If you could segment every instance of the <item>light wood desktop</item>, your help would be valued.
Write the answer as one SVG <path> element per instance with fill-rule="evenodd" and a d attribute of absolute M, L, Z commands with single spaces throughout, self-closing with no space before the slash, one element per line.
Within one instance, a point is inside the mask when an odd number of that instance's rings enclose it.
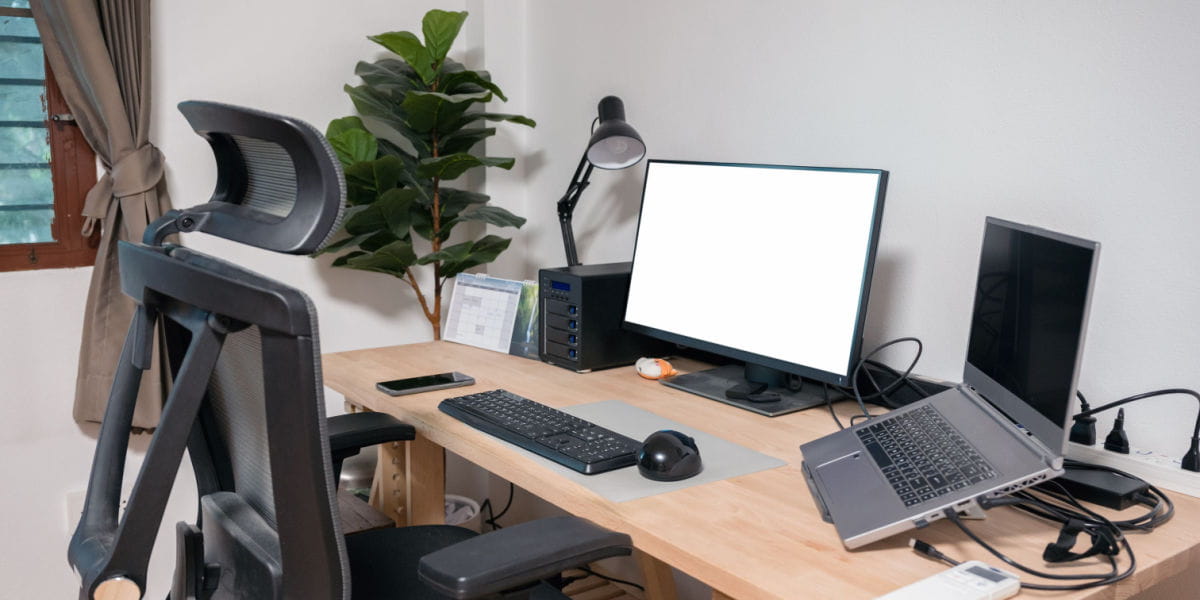
<path fill-rule="evenodd" d="M 418 429 L 418 440 L 384 449 L 378 504 L 410 523 L 442 522 L 445 448 L 566 511 L 631 536 L 647 581 L 648 598 L 673 598 L 674 585 L 666 565 L 673 566 L 713 587 L 715 598 L 872 598 L 947 568 L 910 550 L 904 534 L 852 552 L 845 550 L 831 525 L 821 520 L 801 473 L 799 445 L 833 431 L 836 427 L 824 407 L 770 419 L 637 377 L 631 366 L 581 375 L 538 362 L 446 342 L 427 343 L 329 354 L 323 357 L 325 384 L 362 408 L 393 414 Z M 550 471 L 533 454 L 476 430 L 440 412 L 436 406 L 444 397 L 501 388 L 557 408 L 614 398 L 788 462 L 787 466 L 623 503 L 610 502 Z M 1151 534 L 1129 534 L 1139 563 L 1134 577 L 1112 586 L 1077 592 L 1023 591 L 1020 597 L 1087 598 L 1131 598 L 1146 590 L 1146 598 L 1191 598 L 1200 587 L 1200 500 L 1175 493 L 1176 518 Z M 1004 552 L 1029 565 L 1038 566 L 1043 546 L 1057 537 L 1057 528 L 1009 507 L 989 511 L 987 520 L 972 523 L 977 532 Z M 374 389 L 378 381 L 456 370 L 476 378 L 473 386 L 393 398 Z M 1005 567 L 946 521 L 912 533 L 959 560 L 975 559 Z M 1106 570 L 1090 558 L 1085 565 L 1051 570 L 1093 572 Z M 853 402 L 835 405 L 844 422 L 858 409 Z M 683 362 L 683 371 L 698 366 Z"/>

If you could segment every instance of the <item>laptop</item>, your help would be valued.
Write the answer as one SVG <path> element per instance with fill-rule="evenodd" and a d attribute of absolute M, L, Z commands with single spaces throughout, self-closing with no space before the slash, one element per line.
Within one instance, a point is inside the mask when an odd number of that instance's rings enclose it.
<path fill-rule="evenodd" d="M 833 523 L 846 548 L 853 549 L 941 518 L 946 507 L 965 513 L 977 509 L 977 499 L 1005 495 L 1062 474 L 1070 408 L 1075 391 L 1099 249 L 1099 243 L 990 217 L 986 219 L 963 380 L 960 385 L 801 446 L 803 474 L 825 520 Z"/>

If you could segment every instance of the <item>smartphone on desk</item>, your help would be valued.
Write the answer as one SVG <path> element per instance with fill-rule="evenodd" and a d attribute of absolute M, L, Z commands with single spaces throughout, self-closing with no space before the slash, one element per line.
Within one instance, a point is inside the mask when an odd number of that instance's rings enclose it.
<path fill-rule="evenodd" d="M 471 385 L 476 382 L 472 377 L 458 372 L 443 373 L 378 382 L 377 389 L 390 395 L 395 396 L 413 394 L 442 389 Z"/>

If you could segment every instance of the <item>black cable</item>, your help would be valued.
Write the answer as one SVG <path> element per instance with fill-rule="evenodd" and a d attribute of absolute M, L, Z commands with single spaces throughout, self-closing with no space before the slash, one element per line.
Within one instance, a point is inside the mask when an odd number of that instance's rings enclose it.
<path fill-rule="evenodd" d="M 1147 482 L 1149 495 L 1138 499 L 1139 503 L 1152 507 L 1148 513 L 1139 517 L 1112 522 L 1119 527 L 1129 530 L 1149 531 L 1171 519 L 1174 514 L 1174 503 L 1168 495 L 1155 486 Z M 1064 461 L 1065 466 L 1074 469 L 1080 469 L 1105 471 L 1137 481 L 1145 481 L 1140 478 L 1127 472 L 1109 466 L 1083 462 L 1069 458 Z"/>
<path fill-rule="evenodd" d="M 1022 588 L 1044 590 L 1080 590 L 1111 584 L 1129 577 L 1136 569 L 1136 557 L 1128 539 L 1121 531 L 1149 531 L 1169 520 L 1174 515 L 1174 505 L 1170 497 L 1154 486 L 1148 486 L 1149 493 L 1140 494 L 1137 501 L 1151 509 L 1142 515 L 1131 519 L 1113 521 L 1085 506 L 1058 482 L 1052 480 L 1046 485 L 1019 491 L 1010 496 L 981 500 L 979 505 L 985 509 L 1000 506 L 1011 506 L 1040 518 L 1065 525 L 1072 521 L 1093 539 L 1093 550 L 1074 559 L 1079 559 L 1099 552 L 1108 562 L 1110 569 L 1107 573 L 1075 574 L 1062 574 L 1042 572 L 1018 563 L 989 544 L 968 528 L 954 509 L 946 509 L 943 514 L 970 538 L 1001 561 L 1021 571 L 1044 579 L 1082 582 L 1064 584 L 1022 583 Z M 959 564 L 927 543 L 914 539 L 909 544 L 917 552 L 952 565 Z M 1121 470 L 1068 459 L 1065 463 L 1071 468 L 1109 471 L 1132 479 L 1140 479 Z M 1129 557 L 1129 565 L 1121 571 L 1116 557 L 1123 548 Z M 1107 541 L 1105 546 L 1096 545 Z"/>
<path fill-rule="evenodd" d="M 900 387 L 911 374 L 919 360 L 923 351 L 923 344 L 918 338 L 909 336 L 894 339 L 879 345 L 858 360 L 851 374 L 851 390 L 863 414 L 870 418 L 870 414 L 865 407 L 865 400 L 882 397 Z M 867 362 L 873 357 L 886 348 L 902 342 L 913 342 L 917 344 L 917 351 L 912 361 L 900 377 L 883 388 L 880 388 L 868 371 L 868 377 L 876 386 L 877 392 L 864 397 L 859 389 L 858 376 Z"/>
<path fill-rule="evenodd" d="M 927 397 L 933 394 L 921 386 L 916 380 L 911 377 L 903 377 L 899 371 L 884 363 L 872 359 L 865 361 L 868 366 L 877 368 L 883 370 L 896 379 L 903 381 L 903 384 L 907 386 L 922 397 Z"/>
<path fill-rule="evenodd" d="M 645 587 L 634 582 L 613 577 L 599 573 L 587 567 L 576 567 L 580 570 L 593 576 L 610 581 L 627 585 L 634 587 L 644 592 L 645 591 Z"/>
<path fill-rule="evenodd" d="M 962 563 L 949 557 L 937 550 L 934 546 L 916 538 L 909 538 L 909 546 L 916 552 L 946 563 L 953 567 Z"/>
<path fill-rule="evenodd" d="M 484 500 L 480 507 L 481 515 L 485 510 L 488 514 L 488 517 L 484 519 L 484 523 L 490 525 L 494 531 L 503 528 L 497 520 L 505 515 L 510 508 L 513 502 L 515 489 L 513 484 L 509 481 L 509 488 L 508 499 L 504 507 L 499 514 L 494 514 L 494 510 L 490 498 Z"/>
<path fill-rule="evenodd" d="M 829 392 L 829 388 L 828 384 L 822 383 L 822 386 L 824 395 L 825 403 L 831 416 L 834 420 L 839 430 L 845 429 L 845 427 L 836 413 L 833 407 L 833 404 Z"/>
<path fill-rule="evenodd" d="M 1127 539 L 1123 535 L 1117 540 L 1123 546 L 1130 559 L 1130 565 L 1122 572 L 1118 572 L 1116 557 L 1105 555 L 1111 566 L 1109 573 L 1099 574 L 1059 574 L 1042 572 L 1026 566 L 1012 559 L 989 544 L 972 531 L 963 523 L 954 509 L 948 508 L 944 513 L 946 517 L 975 542 L 1005 563 L 1023 572 L 1043 578 L 1054 580 L 1093 580 L 1075 584 L 1045 584 L 1021 582 L 1021 587 L 1027 589 L 1067 591 L 1088 589 L 1116 583 L 1130 576 L 1136 568 L 1136 558 Z"/>
<path fill-rule="evenodd" d="M 1151 391 L 1133 395 L 1104 405 L 1077 413 L 1073 418 L 1078 419 L 1078 418 L 1090 416 L 1108 409 L 1139 400 L 1151 397 L 1166 395 L 1180 394 L 1193 396 L 1200 403 L 1200 394 L 1193 390 L 1182 388 L 1170 388 Z M 1194 426 L 1193 437 L 1200 437 L 1200 414 L 1198 414 L 1196 422 Z"/>

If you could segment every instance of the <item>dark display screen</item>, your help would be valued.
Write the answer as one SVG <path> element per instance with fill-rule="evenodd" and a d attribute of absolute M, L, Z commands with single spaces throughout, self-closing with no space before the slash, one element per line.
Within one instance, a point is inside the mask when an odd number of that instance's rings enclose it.
<path fill-rule="evenodd" d="M 1061 428 L 1065 422 L 1081 343 L 1095 249 L 990 223 L 985 232 L 968 349 L 968 362 Z"/>
<path fill-rule="evenodd" d="M 558 281 L 551 280 L 551 287 L 556 290 L 567 291 L 571 290 L 570 284 Z"/>

